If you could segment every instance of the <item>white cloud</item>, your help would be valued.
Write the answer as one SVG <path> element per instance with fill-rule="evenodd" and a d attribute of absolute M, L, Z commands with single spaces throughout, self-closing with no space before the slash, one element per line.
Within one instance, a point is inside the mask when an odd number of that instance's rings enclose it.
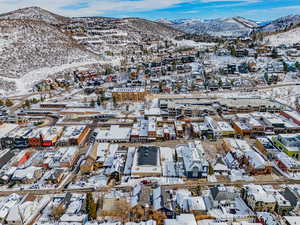
<path fill-rule="evenodd" d="M 51 11 L 57 13 L 67 16 L 86 16 L 99 15 L 103 14 L 108 11 L 118 11 L 122 13 L 126 12 L 147 11 L 158 9 L 167 8 L 175 5 L 180 3 L 189 2 L 193 0 L 137 0 L 132 1 L 128 0 L 123 1 L 119 0 L 0 0 L 0 12 L 3 13 L 20 8 L 33 6 L 37 6 Z M 68 10 L 67 7 L 70 6 L 77 6 L 79 5 L 84 5 L 85 7 L 77 9 Z"/>
<path fill-rule="evenodd" d="M 252 3 L 261 2 L 261 0 L 200 0 L 200 2 L 205 3 L 221 2 L 243 2 Z"/>
<path fill-rule="evenodd" d="M 295 5 L 293 6 L 275 7 L 274 8 L 264 9 L 250 10 L 245 13 L 247 15 L 254 15 L 267 13 L 270 14 L 295 14 L 300 13 L 300 5 Z"/>

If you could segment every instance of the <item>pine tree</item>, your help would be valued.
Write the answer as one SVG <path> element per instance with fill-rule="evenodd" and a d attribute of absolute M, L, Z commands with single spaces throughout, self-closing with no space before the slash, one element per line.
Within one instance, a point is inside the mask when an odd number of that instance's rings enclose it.
<path fill-rule="evenodd" d="M 93 98 L 90 103 L 90 107 L 95 107 L 95 102 Z"/>
<path fill-rule="evenodd" d="M 237 53 L 236 55 L 236 50 L 234 46 L 231 46 L 230 49 L 231 55 L 236 57 Z"/>
<path fill-rule="evenodd" d="M 88 216 L 89 220 L 95 220 L 97 217 L 97 205 L 94 200 L 93 197 L 92 193 L 87 193 L 86 198 L 86 209 Z"/>
<path fill-rule="evenodd" d="M 100 106 L 101 104 L 101 99 L 99 95 L 97 98 L 97 105 Z"/>
<path fill-rule="evenodd" d="M 214 173 L 213 167 L 212 167 L 211 163 L 209 163 L 208 172 L 209 175 L 213 175 Z"/>
<path fill-rule="evenodd" d="M 117 105 L 117 101 L 116 97 L 113 96 L 112 101 L 113 99 L 113 106 L 116 107 Z"/>
<path fill-rule="evenodd" d="M 272 55 L 271 53 L 272 58 L 277 58 L 278 56 L 277 50 L 274 48 L 272 50 Z"/>
<path fill-rule="evenodd" d="M 24 107 L 29 108 L 30 108 L 31 103 L 30 102 L 28 99 L 26 99 L 24 105 Z"/>
<path fill-rule="evenodd" d="M 14 105 L 14 102 L 12 100 L 8 99 L 7 99 L 5 103 L 6 106 L 9 107 L 10 107 Z"/>

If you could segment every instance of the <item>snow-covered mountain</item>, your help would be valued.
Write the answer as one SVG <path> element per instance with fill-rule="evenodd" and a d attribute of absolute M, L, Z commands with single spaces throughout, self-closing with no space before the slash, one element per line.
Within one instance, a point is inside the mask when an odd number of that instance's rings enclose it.
<path fill-rule="evenodd" d="M 26 20 L 43 21 L 47 23 L 54 24 L 63 24 L 70 21 L 70 18 L 64 17 L 53 13 L 43 9 L 39 7 L 26 7 L 28 8 L 24 8 L 9 12 L 8 13 L 0 14 L 0 19 L 22 19 Z"/>
<path fill-rule="evenodd" d="M 168 22 L 168 23 L 163 23 L 188 33 L 195 34 L 207 34 L 215 36 L 243 36 L 248 34 L 258 27 L 258 25 L 256 22 L 240 17 L 231 17 L 233 18 L 217 19 L 208 20 L 192 19 L 188 19 L 173 21 L 173 23 Z M 164 22 L 164 20 L 159 21 Z"/>
<path fill-rule="evenodd" d="M 258 30 L 261 32 L 277 32 L 286 30 L 294 27 L 300 25 L 300 15 L 289 15 L 291 16 L 282 17 L 273 21 L 272 21 L 267 24 L 263 26 Z"/>
<path fill-rule="evenodd" d="M 184 19 L 171 21 L 169 20 L 159 20 L 159 22 L 191 34 L 208 34 L 214 36 L 242 36 L 255 32 L 269 33 L 285 31 L 300 25 L 300 15 L 289 15 L 291 16 L 282 17 L 273 21 L 263 22 L 257 22 L 240 17 L 236 17 L 221 19 L 204 20 L 198 19 Z"/>
<path fill-rule="evenodd" d="M 156 20 L 155 22 L 167 25 L 171 25 L 174 24 L 174 21 L 163 18 Z"/>
<path fill-rule="evenodd" d="M 16 78 L 22 77 L 26 73 L 32 70 L 44 67 L 54 66 L 76 62 L 80 62 L 98 58 L 94 54 L 89 52 L 80 45 L 69 36 L 47 23 L 35 21 L 13 20 L 0 20 L 0 76 Z"/>

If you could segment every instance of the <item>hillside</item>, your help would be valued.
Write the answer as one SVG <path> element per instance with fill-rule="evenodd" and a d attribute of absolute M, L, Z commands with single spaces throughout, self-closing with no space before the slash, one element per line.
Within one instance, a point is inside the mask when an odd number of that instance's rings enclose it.
<path fill-rule="evenodd" d="M 138 18 L 130 18 L 128 19 L 123 19 L 124 22 L 127 23 L 130 28 L 139 32 L 144 32 L 148 35 L 153 35 L 158 37 L 171 38 L 175 37 L 175 36 L 183 34 L 184 32 L 179 31 L 179 30 L 165 25 L 160 23 L 147 20 Z"/>
<path fill-rule="evenodd" d="M 1 89 L 5 89 L 5 80 L 10 82 L 9 86 L 13 86 L 12 82 L 18 80 L 28 73 L 42 68 L 46 68 L 71 64 L 85 64 L 88 62 L 95 62 L 101 58 L 86 50 L 69 36 L 63 33 L 56 28 L 48 24 L 43 22 L 19 20 L 0 20 L 0 77 L 5 78 L 1 83 L 2 84 Z M 39 78 L 40 78 L 44 75 L 40 73 Z M 29 80 L 34 78 L 32 77 L 28 77 Z"/>
<path fill-rule="evenodd" d="M 66 27 L 65 28 L 78 42 L 86 46 L 88 49 L 96 54 L 105 55 L 111 55 L 125 57 L 132 55 L 136 56 L 136 53 L 145 50 L 142 45 L 151 47 L 154 42 L 151 41 L 161 41 L 169 39 L 174 39 L 175 37 L 183 34 L 183 32 L 159 23 L 137 18 L 132 18 L 120 19 L 100 17 L 84 17 L 82 18 L 73 18 L 73 22 Z"/>
<path fill-rule="evenodd" d="M 15 78 L 22 77 L 22 75 L 32 70 L 43 67 L 55 66 L 65 64 L 76 62 L 81 62 L 92 59 L 96 59 L 96 56 L 88 52 L 68 36 L 52 26 L 42 22 L 15 20 L 0 20 L 0 41 L 1 39 L 0 52 L 1 63 L 0 70 L 0 76 L 3 76 Z"/>
<path fill-rule="evenodd" d="M 272 21 L 259 29 L 259 32 L 277 32 L 284 31 L 297 26 L 300 24 L 300 15 L 289 15 L 291 16 L 282 17 L 273 21 Z"/>
<path fill-rule="evenodd" d="M 63 24 L 70 21 L 72 19 L 58 15 L 43 9 L 39 7 L 29 7 L 27 8 L 19 9 L 17 10 L 2 14 L 0 14 L 0 19 L 19 19 L 26 20 L 43 21 L 47 23 L 58 25 L 56 24 Z"/>
<path fill-rule="evenodd" d="M 164 40 L 170 39 L 183 34 L 183 32 L 159 23 L 137 18 L 117 19 L 113 18 L 97 17 L 68 18 L 54 14 L 50 12 L 37 7 L 32 7 L 18 10 L 0 15 L 0 87 L 1 91 L 5 90 L 20 89 L 30 89 L 31 84 L 38 80 L 54 74 L 66 69 L 89 64 L 96 64 L 100 66 L 103 64 L 119 65 L 122 59 L 136 56 L 139 51 L 139 57 L 148 57 L 148 50 L 142 46 L 157 48 L 156 45 L 164 43 Z"/>
<path fill-rule="evenodd" d="M 205 20 L 193 19 L 174 21 L 172 24 L 170 21 L 162 20 L 158 21 L 164 23 L 164 24 L 183 31 L 192 34 L 208 34 L 214 36 L 243 36 L 248 34 L 254 29 L 259 26 L 254 22 L 241 17 L 234 17 L 232 18 L 221 19 Z"/>
<path fill-rule="evenodd" d="M 298 27 L 293 29 L 292 29 L 285 32 L 278 32 L 278 33 L 267 36 L 264 39 L 264 41 L 271 45 L 278 46 L 282 44 L 289 45 L 295 44 L 300 42 L 300 27 Z"/>

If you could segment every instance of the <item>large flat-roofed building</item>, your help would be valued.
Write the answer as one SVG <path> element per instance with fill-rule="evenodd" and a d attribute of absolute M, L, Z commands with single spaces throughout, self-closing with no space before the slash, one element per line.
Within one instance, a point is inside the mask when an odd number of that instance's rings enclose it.
<path fill-rule="evenodd" d="M 276 137 L 277 136 L 272 137 L 272 139 L 277 148 L 281 149 L 283 151 L 289 156 L 291 157 L 299 160 L 300 158 L 300 133 L 296 133 L 298 134 L 281 134 Z"/>
<path fill-rule="evenodd" d="M 117 101 L 143 101 L 146 95 L 146 93 L 145 88 L 131 88 L 125 87 L 127 88 L 114 88 L 112 92 L 112 97 Z"/>
<path fill-rule="evenodd" d="M 6 147 L 5 138 L 7 135 L 9 133 L 14 130 L 19 126 L 16 124 L 4 123 L 6 124 L 1 124 L 0 127 L 0 149 L 4 148 Z"/>
<path fill-rule="evenodd" d="M 40 140 L 40 145 L 46 147 L 53 146 L 57 142 L 63 131 L 63 127 L 61 126 L 47 126 L 49 127 L 44 127 L 36 129 L 29 135 L 29 142 L 31 146 L 39 146 L 39 142 Z"/>
<path fill-rule="evenodd" d="M 161 98 L 158 103 L 162 113 L 166 113 L 169 117 L 181 116 L 181 115 L 189 117 L 199 117 L 207 115 L 215 115 L 216 113 L 214 106 L 215 101 L 213 99 L 197 98 Z"/>
<path fill-rule="evenodd" d="M 284 106 L 279 103 L 271 101 L 272 100 L 257 98 L 226 98 L 222 99 L 219 99 L 219 104 L 223 106 L 223 111 L 225 110 L 229 113 L 239 113 L 246 112 L 244 113 L 256 111 L 263 112 L 279 112 L 285 108 Z"/>
<path fill-rule="evenodd" d="M 79 145 L 83 143 L 87 137 L 89 133 L 90 129 L 89 127 L 82 125 L 73 125 L 71 126 L 66 126 L 62 135 L 60 139 L 59 140 L 59 144 L 60 146 L 75 145 Z"/>
<path fill-rule="evenodd" d="M 63 155 L 62 156 L 60 159 L 60 167 L 70 167 L 74 165 L 78 158 L 79 154 L 79 150 L 77 146 L 71 146 L 67 147 L 63 147 L 58 150 L 61 151 Z"/>
<path fill-rule="evenodd" d="M 54 109 L 59 108 L 61 109 L 66 107 L 67 105 L 67 103 L 59 102 L 44 102 L 40 104 L 40 108 L 49 108 Z"/>
<path fill-rule="evenodd" d="M 160 98 L 158 102 L 159 106 L 162 111 L 166 113 L 170 116 L 177 116 L 182 115 L 192 117 L 198 117 L 202 116 L 213 115 L 218 112 L 222 112 L 224 114 L 243 113 L 256 112 L 254 111 L 265 112 L 279 112 L 285 109 L 285 107 L 279 103 L 267 99 L 257 98 L 200 98 L 193 98 L 182 97 L 178 98 Z"/>
<path fill-rule="evenodd" d="M 235 135 L 235 131 L 230 124 L 224 121 L 217 121 L 212 118 L 213 117 L 208 116 L 206 117 L 205 118 L 204 123 L 208 129 L 212 130 L 213 134 L 213 135 L 215 138 L 225 136 L 233 136 Z"/>
<path fill-rule="evenodd" d="M 98 129 L 94 130 L 97 132 L 96 140 L 98 143 L 105 142 L 116 143 L 129 142 L 130 138 L 131 130 L 131 128 L 127 127 L 121 127 L 118 125 L 112 125 L 109 130 L 107 129 Z"/>
<path fill-rule="evenodd" d="M 155 146 L 142 146 L 138 147 L 135 153 L 133 160 L 133 164 L 131 172 L 132 176 L 142 177 L 147 176 L 160 176 L 162 172 L 160 158 L 160 148 Z"/>

